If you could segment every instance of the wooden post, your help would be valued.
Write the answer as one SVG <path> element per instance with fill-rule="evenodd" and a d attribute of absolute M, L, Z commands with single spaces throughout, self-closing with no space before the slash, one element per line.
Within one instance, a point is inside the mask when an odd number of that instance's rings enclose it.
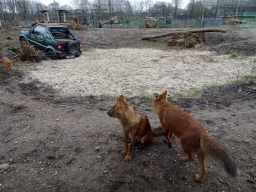
<path fill-rule="evenodd" d="M 58 22 L 61 23 L 60 18 L 59 12 L 60 14 L 59 10 L 55 10 L 57 11 L 57 14 Z"/>
<path fill-rule="evenodd" d="M 66 20 L 66 16 L 65 11 L 63 11 L 64 23 L 68 22 Z"/>
<path fill-rule="evenodd" d="M 50 22 L 49 12 L 47 10 L 46 14 L 47 12 L 47 18 L 49 24 Z"/>

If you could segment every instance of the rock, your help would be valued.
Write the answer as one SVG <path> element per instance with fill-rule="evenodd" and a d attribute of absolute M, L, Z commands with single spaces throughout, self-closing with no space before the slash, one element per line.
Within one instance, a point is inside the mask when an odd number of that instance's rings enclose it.
<path fill-rule="evenodd" d="M 1 164 L 0 166 L 0 170 L 7 170 L 9 168 L 9 164 Z"/>
<path fill-rule="evenodd" d="M 100 147 L 96 147 L 95 150 L 98 151 L 100 150 Z"/>

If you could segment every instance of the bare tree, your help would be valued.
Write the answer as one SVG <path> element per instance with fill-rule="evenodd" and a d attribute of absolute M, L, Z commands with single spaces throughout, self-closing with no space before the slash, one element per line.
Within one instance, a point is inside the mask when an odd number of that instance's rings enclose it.
<path fill-rule="evenodd" d="M 6 2 L 7 1 L 4 0 L 0 1 L 0 6 L 1 10 L 0 8 L 1 11 L 2 19 L 4 22 L 5 27 L 7 28 L 8 26 L 6 20 L 5 13 L 4 15 L 4 10 L 6 10 L 7 6 L 6 7 Z"/>
<path fill-rule="evenodd" d="M 140 1 L 139 4 L 139 12 L 142 13 L 143 11 L 144 6 L 145 2 L 144 1 Z"/>
<path fill-rule="evenodd" d="M 146 10 L 150 9 L 151 5 L 152 7 L 153 1 L 151 0 L 145 0 L 145 8 Z"/>
<path fill-rule="evenodd" d="M 88 9 L 89 1 L 87 0 L 72 0 L 72 2 L 75 6 L 77 8 L 81 10 L 86 11 Z"/>
<path fill-rule="evenodd" d="M 174 6 L 174 18 L 177 16 L 178 8 L 182 3 L 182 0 L 172 0 L 172 2 Z"/>
<path fill-rule="evenodd" d="M 190 0 L 190 8 L 191 6 L 190 11 L 190 18 L 192 18 L 193 17 L 195 4 L 195 0 Z"/>
<path fill-rule="evenodd" d="M 200 18 L 204 17 L 205 13 L 208 10 L 204 9 L 204 7 L 201 1 L 191 0 L 188 6 L 188 10 L 190 13 L 190 18 L 197 18 L 202 17 Z"/>
<path fill-rule="evenodd" d="M 241 0 L 238 0 L 236 12 L 236 17 L 238 15 L 239 7 L 240 9 Z"/>
<path fill-rule="evenodd" d="M 128 14 L 126 15 L 131 15 L 132 13 L 132 8 L 129 0 L 128 0 L 124 3 L 123 8 L 124 13 Z"/>
<path fill-rule="evenodd" d="M 14 20 L 17 21 L 16 8 L 16 0 L 6 0 L 6 5 L 9 12 L 14 15 Z"/>

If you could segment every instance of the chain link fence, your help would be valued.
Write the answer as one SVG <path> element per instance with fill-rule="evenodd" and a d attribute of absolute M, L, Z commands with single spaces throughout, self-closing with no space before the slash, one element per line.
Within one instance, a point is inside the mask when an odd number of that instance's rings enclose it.
<path fill-rule="evenodd" d="M 229 20 L 233 18 L 240 20 L 244 23 L 255 25 L 256 21 L 256 9 L 254 13 L 252 8 L 248 10 L 244 9 L 243 12 L 239 12 L 236 16 L 228 14 L 217 18 L 212 15 L 201 16 L 200 18 L 196 19 L 191 19 L 190 15 L 184 14 L 180 14 L 175 17 L 170 13 L 148 13 L 127 14 L 120 12 L 109 13 L 105 11 L 95 11 L 73 10 L 63 10 L 59 9 L 39 11 L 34 13 L 11 13 L 2 9 L 0 19 L 0 28 L 7 28 L 17 26 L 31 26 L 32 23 L 39 19 L 44 20 L 44 22 L 54 23 L 71 22 L 74 17 L 77 17 L 81 24 L 87 27 L 96 28 L 141 28 L 147 24 L 157 28 L 174 28 L 197 27 L 206 27 L 219 26 L 223 25 L 225 21 Z M 116 18 L 115 22 L 109 22 L 112 18 Z"/>

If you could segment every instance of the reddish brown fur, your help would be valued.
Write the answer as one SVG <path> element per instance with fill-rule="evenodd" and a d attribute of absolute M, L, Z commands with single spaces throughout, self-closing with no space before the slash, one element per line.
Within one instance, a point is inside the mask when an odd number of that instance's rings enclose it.
<path fill-rule="evenodd" d="M 4 67 L 9 74 L 11 74 L 11 70 L 13 67 L 12 62 L 8 57 L 4 57 L 2 58 L 2 62 L 4 66 Z"/>
<path fill-rule="evenodd" d="M 111 117 L 117 118 L 120 122 L 123 128 L 124 133 L 125 145 L 121 155 L 125 156 L 125 161 L 129 161 L 130 160 L 132 155 L 132 151 L 136 142 L 137 141 L 141 142 L 141 146 L 145 144 L 146 143 L 152 143 L 154 139 L 154 135 L 159 133 L 158 129 L 154 130 L 154 133 L 152 130 L 148 119 L 146 115 L 142 114 L 136 113 L 126 100 L 124 96 L 121 95 L 120 97 L 116 99 L 117 104 L 113 106 L 111 110 L 106 113 Z M 131 144 L 129 150 L 128 149 L 128 140 L 129 134 L 131 137 Z"/>
<path fill-rule="evenodd" d="M 163 94 L 159 94 L 155 93 L 153 100 L 153 107 L 159 118 L 162 126 L 163 126 L 165 134 L 165 141 L 170 143 L 174 135 L 179 138 L 182 147 L 184 151 L 187 155 L 187 157 L 182 157 L 182 161 L 184 162 L 195 161 L 191 154 L 196 152 L 201 168 L 200 174 L 195 174 L 195 181 L 203 181 L 206 171 L 205 162 L 208 155 L 221 161 L 224 165 L 224 167 L 228 173 L 235 177 L 236 173 L 236 166 L 232 159 L 229 155 L 224 147 L 211 140 L 202 125 L 196 120 L 192 117 L 186 112 L 178 108 L 167 101 L 167 90 Z"/>

